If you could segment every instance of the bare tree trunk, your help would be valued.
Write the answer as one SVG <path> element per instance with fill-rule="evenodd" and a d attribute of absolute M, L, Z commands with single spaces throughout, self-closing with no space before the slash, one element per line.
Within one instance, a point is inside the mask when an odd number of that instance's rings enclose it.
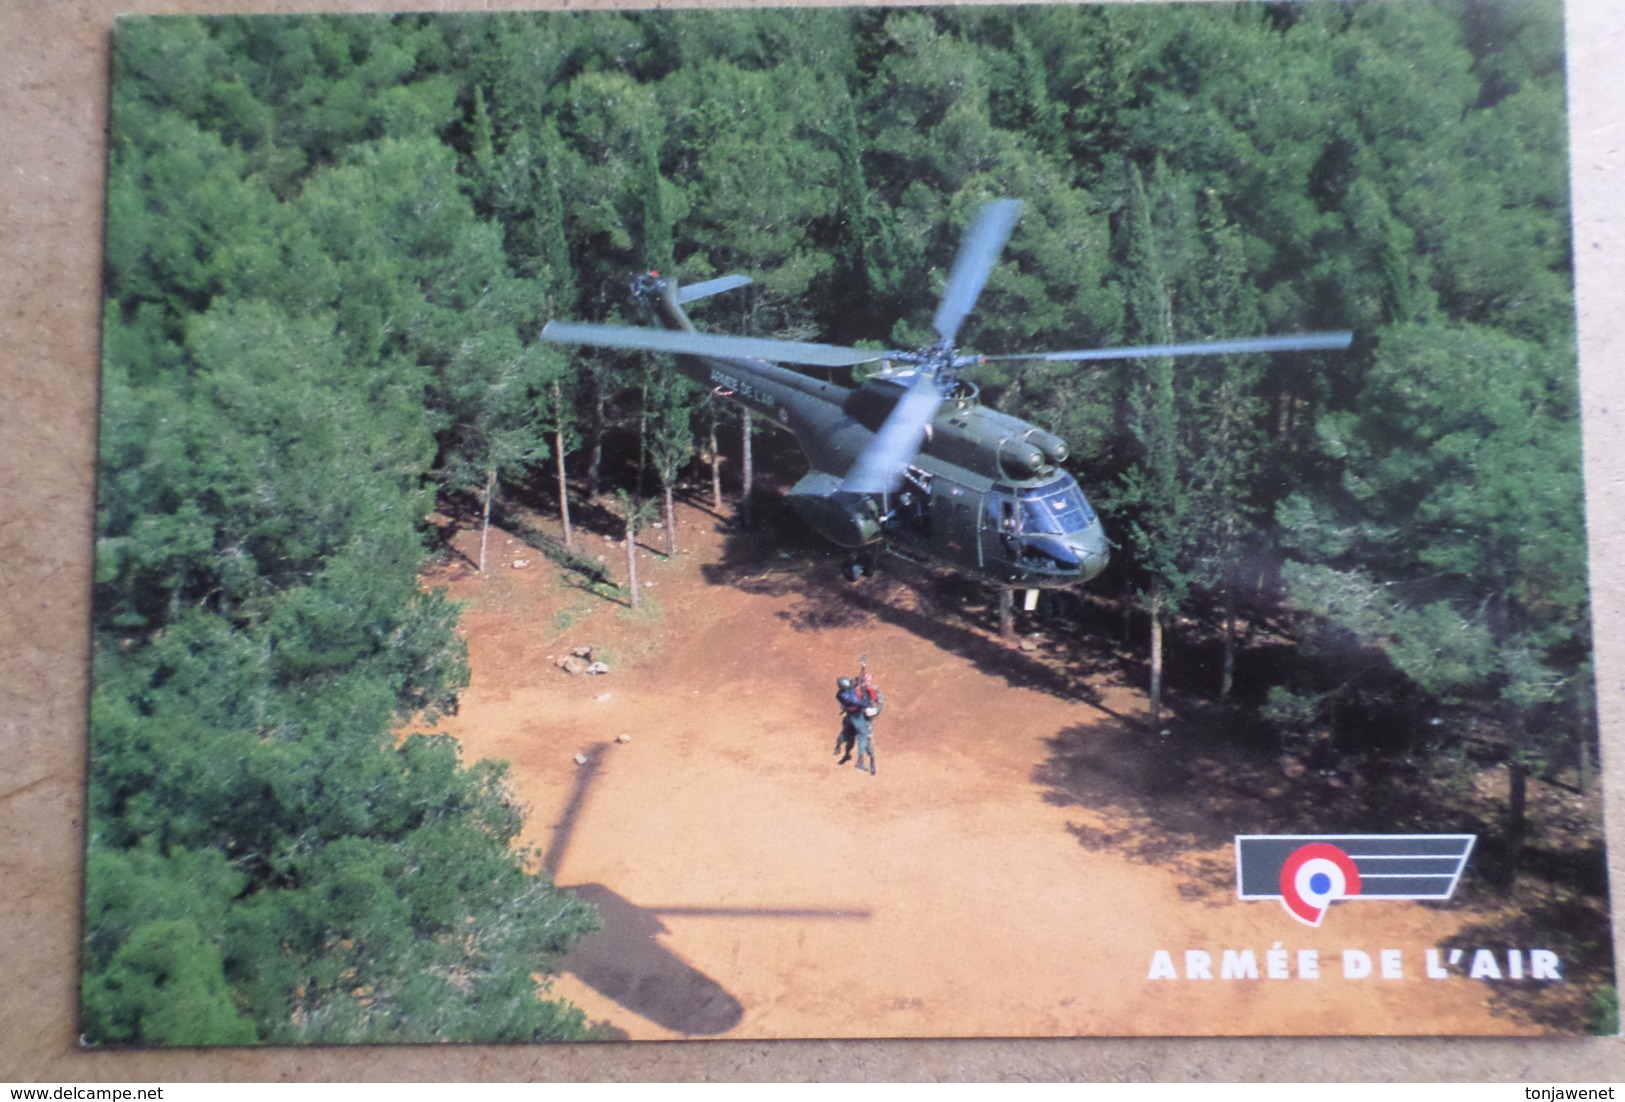
<path fill-rule="evenodd" d="M 1150 623 L 1151 637 L 1150 680 L 1148 710 L 1152 732 L 1160 732 L 1162 719 L 1163 635 L 1163 626 L 1161 616 L 1161 581 L 1153 574 L 1150 595 Z"/>
<path fill-rule="evenodd" d="M 588 461 L 585 479 L 585 490 L 590 499 L 598 493 L 601 479 L 606 402 L 603 385 L 594 370 L 590 375 L 593 392 L 592 414 L 589 426 Z"/>
<path fill-rule="evenodd" d="M 752 523 L 751 507 L 754 476 L 752 445 L 752 413 L 746 408 L 742 413 L 742 465 L 740 514 L 743 526 L 749 528 Z"/>
<path fill-rule="evenodd" d="M 1001 638 L 1007 639 L 1013 639 L 1015 635 L 1013 613 L 1013 589 L 1005 586 L 997 586 L 999 631 Z"/>
<path fill-rule="evenodd" d="M 664 520 L 666 551 L 668 558 L 674 556 L 676 551 L 675 526 L 674 490 L 672 485 L 668 483 L 663 487 L 664 495 Z"/>
<path fill-rule="evenodd" d="M 1295 381 L 1287 387 L 1285 413 L 1285 437 L 1289 451 L 1295 453 L 1299 450 L 1297 438 L 1298 428 L 1301 418 L 1301 407 L 1303 403 L 1297 383 Z"/>
<path fill-rule="evenodd" d="M 721 479 L 721 459 L 717 434 L 716 415 L 713 409 L 708 425 L 709 461 L 712 489 L 713 509 L 720 513 L 723 506 Z"/>
<path fill-rule="evenodd" d="M 1521 862 L 1523 845 L 1527 826 L 1528 764 L 1522 753 L 1526 741 L 1525 716 L 1517 704 L 1509 703 L 1504 706 L 1505 725 L 1508 747 L 1508 796 L 1504 830 L 1506 865 L 1500 886 L 1503 892 L 1509 894 L 1514 890 Z"/>
<path fill-rule="evenodd" d="M 1509 893 L 1515 885 L 1526 828 L 1527 782 L 1527 767 L 1515 754 L 1509 762 L 1509 794 L 1506 831 L 1507 865 L 1504 888 Z"/>
<path fill-rule="evenodd" d="M 486 572 L 486 564 L 490 522 L 491 501 L 496 477 L 496 470 L 493 466 L 488 472 L 488 476 L 484 491 L 484 498 L 482 512 L 482 531 L 479 561 L 479 571 L 483 576 Z"/>
<path fill-rule="evenodd" d="M 557 435 L 556 448 L 558 452 L 557 469 L 559 506 L 563 538 L 566 547 L 573 547 L 573 532 L 571 523 L 564 456 L 562 448 L 563 435 L 561 431 Z"/>
<path fill-rule="evenodd" d="M 638 428 L 639 457 L 635 477 L 634 494 L 641 500 L 648 460 L 647 431 L 649 416 L 648 404 L 649 400 L 649 378 L 646 370 L 643 384 L 640 390 L 640 407 Z"/>
<path fill-rule="evenodd" d="M 629 592 L 629 607 L 637 609 L 639 596 L 636 566 L 636 505 L 628 508 L 625 529 L 625 542 L 627 554 L 627 565 Z"/>
<path fill-rule="evenodd" d="M 1225 589 L 1224 602 L 1225 622 L 1223 644 L 1223 657 L 1219 700 L 1227 701 L 1233 688 L 1236 653 L 1236 623 L 1235 598 L 1233 587 L 1227 585 Z"/>
<path fill-rule="evenodd" d="M 564 431 L 563 427 L 564 421 L 561 386 L 556 378 L 552 385 L 554 407 L 558 427 L 555 434 L 555 449 L 557 464 L 558 492 L 560 515 L 564 542 L 566 547 L 573 547 L 573 539 L 569 508 L 565 461 Z"/>
<path fill-rule="evenodd" d="M 1592 756 L 1588 729 L 1583 727 L 1578 733 L 1577 762 L 1577 781 L 1580 793 L 1584 798 L 1592 795 L 1595 779 L 1595 765 Z"/>
<path fill-rule="evenodd" d="M 1576 737 L 1577 781 L 1581 796 L 1586 797 L 1592 795 L 1595 778 L 1595 765 L 1591 750 L 1592 714 L 1589 703 L 1583 696 L 1576 708 L 1576 721 L 1575 727 Z"/>

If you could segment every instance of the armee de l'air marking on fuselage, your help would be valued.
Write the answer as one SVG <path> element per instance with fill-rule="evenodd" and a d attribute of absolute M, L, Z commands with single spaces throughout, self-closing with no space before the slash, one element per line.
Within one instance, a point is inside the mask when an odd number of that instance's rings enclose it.
<path fill-rule="evenodd" d="M 980 207 L 958 252 L 933 322 L 940 341 L 913 351 L 877 351 L 789 341 L 698 333 L 682 305 L 750 283 L 744 276 L 726 276 L 685 288 L 652 272 L 633 281 L 632 293 L 664 328 L 654 329 L 551 321 L 541 335 L 549 341 L 671 353 L 682 375 L 786 428 L 796 437 L 812 469 L 789 491 L 789 504 L 813 529 L 840 546 L 856 551 L 878 545 L 899 554 L 939 564 L 995 585 L 1032 589 L 1062 587 L 1090 580 L 1106 568 L 1111 552 L 1103 526 L 1073 476 L 1061 466 L 1069 454 L 1065 441 L 1038 426 L 979 404 L 976 386 L 958 377 L 961 368 L 995 360 L 1077 361 L 1347 348 L 1349 332 L 987 357 L 959 355 L 953 343 L 1022 211 L 1020 202 L 1000 199 Z M 879 363 L 880 369 L 855 385 L 816 378 L 780 363 L 839 369 Z"/>

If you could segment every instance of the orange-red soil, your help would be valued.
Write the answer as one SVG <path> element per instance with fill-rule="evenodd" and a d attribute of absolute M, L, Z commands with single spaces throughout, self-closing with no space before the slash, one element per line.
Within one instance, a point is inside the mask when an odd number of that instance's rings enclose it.
<path fill-rule="evenodd" d="M 1144 696 L 1104 671 L 1081 694 L 1059 692 L 1041 650 L 1028 654 L 887 573 L 849 586 L 834 568 L 729 535 L 709 511 L 681 506 L 675 559 L 641 553 L 642 609 L 594 593 L 515 538 L 493 531 L 487 577 L 457 559 L 431 579 L 467 605 L 463 617 L 473 674 L 458 714 L 442 726 L 463 741 L 465 757 L 508 760 L 517 797 L 530 808 L 525 838 L 563 884 L 599 905 L 606 928 L 567 956 L 550 990 L 630 1038 L 1479 1033 L 1538 1032 L 1493 1002 L 1488 983 L 1425 978 L 1423 953 L 1481 918 L 1458 904 L 1338 903 L 1319 929 L 1295 923 L 1276 901 L 1237 901 L 1229 835 L 1250 825 L 1215 824 L 1210 849 L 1147 857 L 1153 824 L 1113 803 L 1061 798 L 1047 781 L 1058 753 L 1105 784 L 1138 785 L 1136 777 L 1111 778 L 1114 747 L 1137 737 Z M 834 677 L 852 672 L 865 652 L 888 698 L 877 728 L 878 776 L 835 764 Z M 1182 970 L 1187 948 L 1211 951 L 1217 978 L 1222 950 L 1252 950 L 1260 979 L 1148 979 L 1159 948 Z M 1403 951 L 1403 979 L 1343 979 L 1343 949 Z M 611 667 L 607 676 L 568 675 L 552 660 L 587 644 Z M 578 532 L 578 546 L 620 576 L 625 550 L 604 537 Z M 1291 979 L 1268 978 L 1266 953 L 1289 950 Z M 1319 950 L 1320 979 L 1298 977 L 1300 949 Z M 462 531 L 454 545 L 477 556 L 478 532 Z M 663 533 L 650 529 L 642 540 L 663 547 Z"/>

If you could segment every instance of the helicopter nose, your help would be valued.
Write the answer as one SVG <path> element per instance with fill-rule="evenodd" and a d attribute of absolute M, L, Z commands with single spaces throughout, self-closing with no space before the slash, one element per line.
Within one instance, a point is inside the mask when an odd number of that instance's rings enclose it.
<path fill-rule="evenodd" d="M 1103 572 L 1110 559 L 1109 545 L 1100 522 L 1096 520 L 1081 532 L 1069 537 L 1069 545 L 1077 555 L 1079 562 L 1079 581 L 1088 582 Z"/>

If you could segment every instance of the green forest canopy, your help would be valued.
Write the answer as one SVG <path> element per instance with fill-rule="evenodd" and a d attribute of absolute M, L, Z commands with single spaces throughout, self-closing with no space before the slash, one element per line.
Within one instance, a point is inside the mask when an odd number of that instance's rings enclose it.
<path fill-rule="evenodd" d="M 447 710 L 468 674 L 452 604 L 418 586 L 435 496 L 474 497 L 541 469 L 557 446 L 596 490 L 600 436 L 619 390 L 639 387 L 635 361 L 537 344 L 548 317 L 616 319 L 629 271 L 675 265 L 687 281 L 740 270 L 759 288 L 717 324 L 768 336 L 920 342 L 961 230 L 981 202 L 1012 195 L 1028 206 L 962 340 L 986 353 L 1348 327 L 1358 334 L 1351 354 L 1122 365 L 1102 372 L 1033 364 L 979 377 L 1004 408 L 1063 434 L 1119 545 L 1114 577 L 1178 631 L 1234 640 L 1238 612 L 1283 623 L 1301 646 L 1292 670 L 1246 706 L 1289 747 L 1331 728 L 1346 753 L 1447 756 L 1454 737 L 1493 731 L 1516 779 L 1588 748 L 1592 733 L 1559 5 L 1505 0 L 351 17 L 124 18 L 116 33 L 110 157 L 83 1026 L 92 1041 L 169 1044 L 580 1037 L 585 1019 L 532 980 L 596 919 L 511 847 L 520 823 L 500 765 L 463 766 L 445 736 L 398 734 Z M 688 403 L 647 387 L 653 430 L 689 448 Z M 1368 719 L 1393 705 L 1413 718 L 1396 733 Z"/>

